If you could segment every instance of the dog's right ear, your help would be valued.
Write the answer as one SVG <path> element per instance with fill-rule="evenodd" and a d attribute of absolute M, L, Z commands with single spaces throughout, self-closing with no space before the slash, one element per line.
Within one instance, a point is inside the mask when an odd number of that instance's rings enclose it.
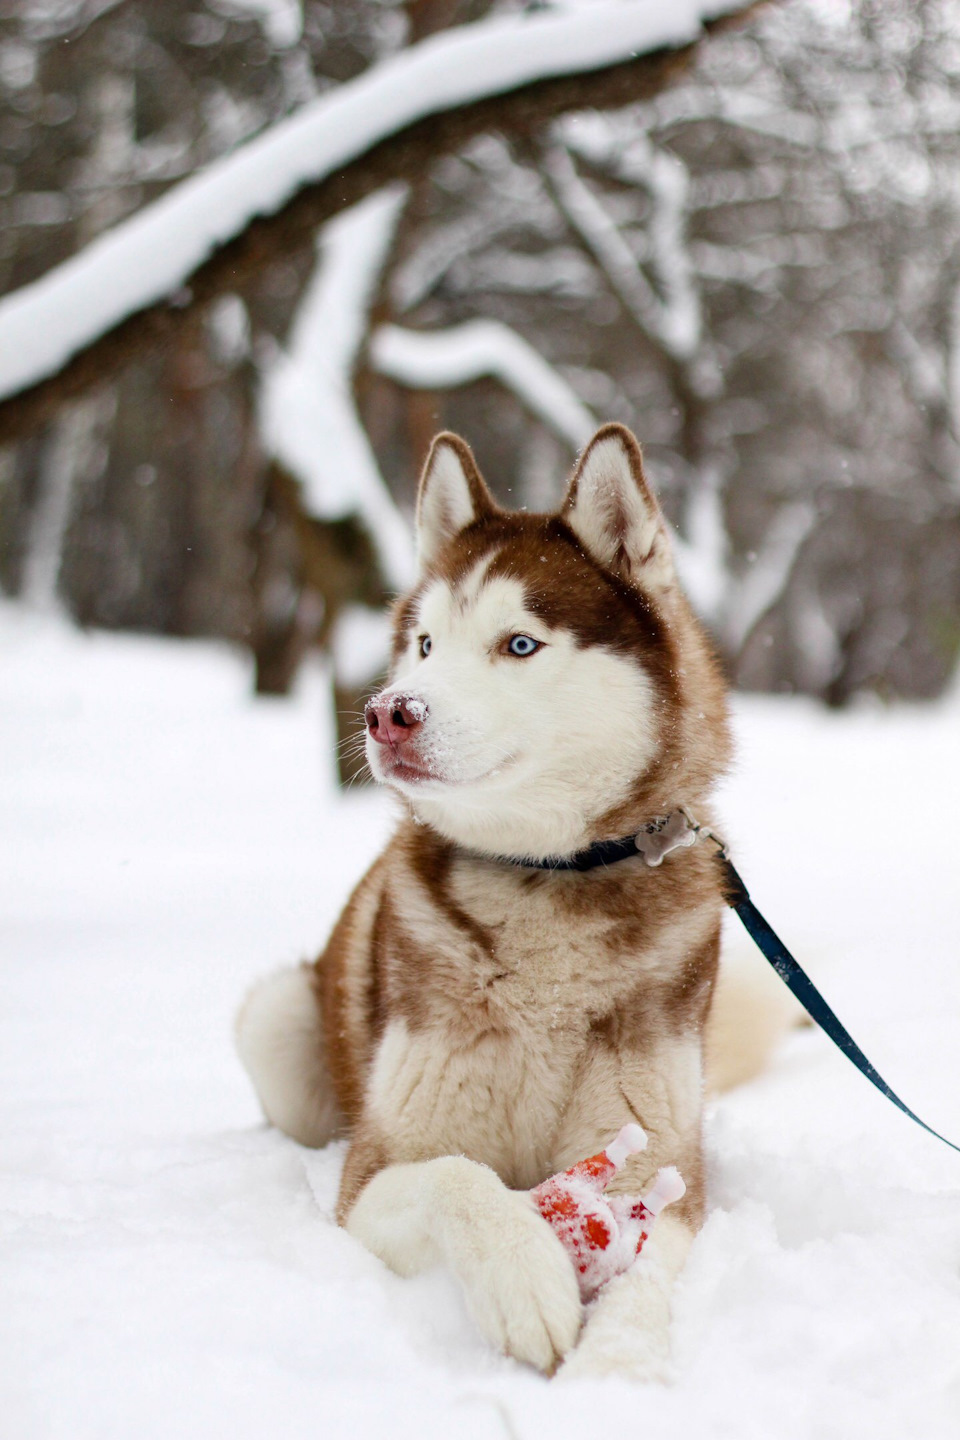
<path fill-rule="evenodd" d="M 420 481 L 417 504 L 416 521 L 418 565 L 421 572 L 432 565 L 443 548 L 454 536 L 478 519 L 495 514 L 498 508 L 480 474 L 469 446 L 457 435 L 444 431 L 433 441 Z"/>
<path fill-rule="evenodd" d="M 597 562 L 629 582 L 656 588 L 668 587 L 674 580 L 674 571 L 669 538 L 660 508 L 645 477 L 640 447 L 632 433 L 623 425 L 612 423 L 603 426 L 588 444 L 576 467 L 560 515 Z"/>

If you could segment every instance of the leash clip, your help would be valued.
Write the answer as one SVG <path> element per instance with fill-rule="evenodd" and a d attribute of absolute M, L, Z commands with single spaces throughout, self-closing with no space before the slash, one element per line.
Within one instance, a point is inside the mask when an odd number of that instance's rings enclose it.
<path fill-rule="evenodd" d="M 717 848 L 719 858 L 724 861 L 729 859 L 729 846 L 725 840 L 709 828 L 700 824 L 684 806 L 678 806 L 678 813 L 683 817 L 693 834 L 695 840 L 703 838 L 713 841 Z"/>

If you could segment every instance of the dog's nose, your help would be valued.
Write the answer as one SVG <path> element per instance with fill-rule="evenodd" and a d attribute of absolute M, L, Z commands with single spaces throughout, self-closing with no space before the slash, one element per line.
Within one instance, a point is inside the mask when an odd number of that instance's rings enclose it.
<path fill-rule="evenodd" d="M 414 697 L 388 696 L 376 697 L 365 705 L 364 715 L 368 732 L 376 742 L 394 747 L 407 743 L 414 735 L 428 714 L 428 708 L 425 703 Z"/>

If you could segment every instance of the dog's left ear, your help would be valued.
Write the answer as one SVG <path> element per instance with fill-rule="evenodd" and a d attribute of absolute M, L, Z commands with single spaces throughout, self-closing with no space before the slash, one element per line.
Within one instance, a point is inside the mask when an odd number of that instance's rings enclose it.
<path fill-rule="evenodd" d="M 662 513 L 645 477 L 639 444 L 628 428 L 613 422 L 602 427 L 587 445 L 576 467 L 560 515 L 598 563 L 627 580 L 655 588 L 669 585 L 675 577 L 670 543 Z"/>
<path fill-rule="evenodd" d="M 438 554 L 453 537 L 476 520 L 496 513 L 498 508 L 481 476 L 469 446 L 458 435 L 443 431 L 433 442 L 420 480 L 416 516 L 417 552 L 420 571 L 432 565 Z"/>

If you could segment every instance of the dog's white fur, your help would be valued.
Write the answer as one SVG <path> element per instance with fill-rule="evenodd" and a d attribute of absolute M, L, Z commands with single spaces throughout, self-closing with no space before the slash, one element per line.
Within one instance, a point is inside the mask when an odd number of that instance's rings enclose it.
<path fill-rule="evenodd" d="M 508 1189 L 492 1169 L 456 1154 L 417 1163 L 392 1165 L 375 1176 L 364 1189 L 348 1217 L 347 1229 L 398 1273 L 407 1276 L 442 1260 L 461 1283 L 470 1313 L 493 1345 L 543 1370 L 551 1370 L 575 1343 L 582 1320 L 577 1282 L 567 1254 L 526 1193 Z"/>
<path fill-rule="evenodd" d="M 390 689 L 419 698 L 429 709 L 430 735 L 421 750 L 441 778 L 412 785 L 399 779 L 392 783 L 407 795 L 418 818 L 461 845 L 494 853 L 532 854 L 561 853 L 578 847 L 588 823 L 620 798 L 630 777 L 646 768 L 654 746 L 651 685 L 644 673 L 606 650 L 579 651 L 570 633 L 550 628 L 527 610 L 520 582 L 502 577 L 482 584 L 487 566 L 481 561 L 460 587 L 454 605 L 442 580 L 428 586 L 418 609 L 418 622 Z M 504 663 L 495 652 L 499 639 L 517 632 L 546 642 L 536 667 Z M 591 754 L 591 795 L 587 812 L 573 782 L 585 753 Z M 367 759 L 375 778 L 384 780 L 380 747 L 368 741 Z M 416 650 L 420 633 L 431 635 L 432 649 L 425 659 Z M 622 735 L 624 715 L 633 717 L 628 735 Z"/>
<path fill-rule="evenodd" d="M 411 1275 L 442 1262 L 460 1282 L 470 1313 L 485 1337 L 497 1348 L 548 1373 L 569 1355 L 559 1374 L 563 1379 L 616 1374 L 648 1382 L 670 1379 L 668 1332 L 672 1283 L 685 1260 L 692 1238 L 689 1228 L 663 1215 L 634 1270 L 606 1287 L 578 1343 L 583 1316 L 574 1270 L 557 1237 L 544 1223 L 525 1190 L 508 1189 L 494 1169 L 456 1154 L 457 1137 L 451 1137 L 449 1154 L 439 1159 L 390 1165 L 368 1183 L 347 1218 L 347 1230 L 398 1274 Z M 255 1083 L 268 1120 L 307 1146 L 320 1147 L 336 1135 L 343 1120 L 317 1060 L 316 1005 L 307 992 L 303 967 L 284 969 L 261 981 L 248 996 L 237 1020 L 237 1050 Z M 401 1025 L 385 1036 L 370 1084 L 373 1104 L 391 1097 L 402 1113 L 412 1091 L 421 1088 L 425 1104 L 436 1101 L 438 1079 L 475 1085 L 482 1104 L 483 1076 L 471 1065 L 413 1050 Z M 536 1183 L 543 1171 L 543 1131 L 538 1126 L 518 1141 L 530 1156 L 529 1184 Z M 696 1103 L 700 1088 L 699 1062 L 676 1055 L 673 1063 L 690 1070 L 684 1081 Z M 601 1114 L 594 1123 L 606 1134 L 619 1123 L 620 1113 L 612 1103 L 609 1120 Z M 293 1036 L 289 1049 L 280 1042 L 283 1036 Z"/>
<path fill-rule="evenodd" d="M 342 1115 L 326 1075 L 324 1037 L 306 966 L 283 968 L 260 980 L 249 992 L 236 1019 L 235 1032 L 238 1055 L 250 1075 L 256 1077 L 259 1098 L 266 1117 L 273 1125 L 312 1147 L 326 1144 L 342 1123 Z"/>

